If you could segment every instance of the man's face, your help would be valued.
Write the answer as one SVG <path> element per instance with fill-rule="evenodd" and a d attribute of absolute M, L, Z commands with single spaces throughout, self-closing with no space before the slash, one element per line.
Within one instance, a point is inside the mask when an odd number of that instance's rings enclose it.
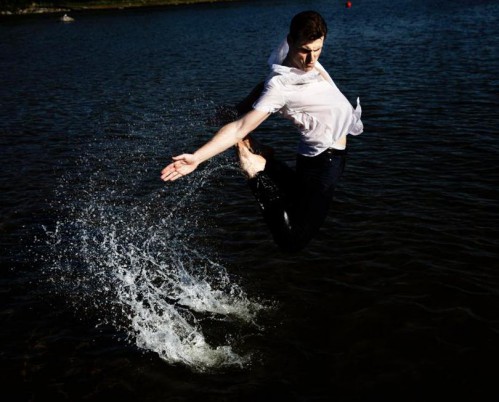
<path fill-rule="evenodd" d="M 306 72 L 311 71 L 315 66 L 315 64 L 318 60 L 322 50 L 324 40 L 324 36 L 320 38 L 310 42 L 303 42 L 297 41 L 297 43 L 288 41 L 289 47 L 288 58 L 292 66 Z"/>

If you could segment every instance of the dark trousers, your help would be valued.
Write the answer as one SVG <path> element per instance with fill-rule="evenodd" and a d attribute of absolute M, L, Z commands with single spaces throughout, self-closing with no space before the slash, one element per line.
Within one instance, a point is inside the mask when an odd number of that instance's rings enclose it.
<path fill-rule="evenodd" d="M 344 170 L 346 158 L 346 150 L 329 149 L 314 157 L 297 156 L 296 171 L 281 162 L 272 159 L 268 159 L 264 170 L 248 181 L 249 185 L 259 204 L 265 220 L 277 245 L 285 251 L 298 251 L 308 244 L 311 239 L 316 235 L 326 218 L 333 197 L 334 189 Z"/>

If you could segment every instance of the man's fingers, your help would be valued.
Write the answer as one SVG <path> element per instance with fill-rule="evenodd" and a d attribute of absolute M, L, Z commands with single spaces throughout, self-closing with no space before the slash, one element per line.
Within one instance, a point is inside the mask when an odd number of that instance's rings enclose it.
<path fill-rule="evenodd" d="M 173 181 L 183 176 L 183 175 L 174 168 L 166 170 L 166 168 L 162 171 L 161 178 L 164 181 Z"/>
<path fill-rule="evenodd" d="M 181 155 L 171 158 L 175 161 L 165 167 L 161 172 L 161 179 L 164 181 L 173 181 L 183 176 L 187 172 L 182 173 L 178 170 L 188 165 L 186 158 L 190 155 L 186 154 Z"/>
<path fill-rule="evenodd" d="M 174 181 L 183 176 L 178 172 L 174 172 L 170 174 L 165 181 Z"/>
<path fill-rule="evenodd" d="M 185 164 L 181 161 L 176 161 L 178 162 L 174 162 L 165 167 L 161 172 L 161 177 L 166 176 L 174 172 L 179 168 Z"/>

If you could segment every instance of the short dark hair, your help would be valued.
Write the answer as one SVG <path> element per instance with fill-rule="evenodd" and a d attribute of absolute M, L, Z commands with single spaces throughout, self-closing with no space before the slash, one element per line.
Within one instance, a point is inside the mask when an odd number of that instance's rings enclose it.
<path fill-rule="evenodd" d="M 293 42 L 302 41 L 313 41 L 327 35 L 327 26 L 325 21 L 321 15 L 314 11 L 303 11 L 293 17 L 290 25 L 289 36 Z"/>

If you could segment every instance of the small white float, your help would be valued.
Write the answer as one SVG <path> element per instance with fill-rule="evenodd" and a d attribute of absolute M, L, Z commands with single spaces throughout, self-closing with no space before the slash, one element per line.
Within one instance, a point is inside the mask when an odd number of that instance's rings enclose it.
<path fill-rule="evenodd" d="M 59 19 L 63 22 L 73 22 L 74 20 L 75 19 L 71 17 L 66 14 L 65 14 Z"/>

